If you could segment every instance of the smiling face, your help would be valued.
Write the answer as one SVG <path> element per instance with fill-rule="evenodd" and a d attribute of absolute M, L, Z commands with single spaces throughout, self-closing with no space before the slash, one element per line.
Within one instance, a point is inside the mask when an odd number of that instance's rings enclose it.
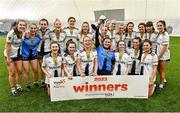
<path fill-rule="evenodd" d="M 92 41 L 87 35 L 85 38 L 84 36 L 83 42 L 84 48 L 91 48 L 92 42 Z"/>
<path fill-rule="evenodd" d="M 130 24 L 127 25 L 128 32 L 133 32 L 134 25 L 130 23 Z"/>
<path fill-rule="evenodd" d="M 125 28 L 124 25 L 120 25 L 119 28 L 119 33 L 123 34 L 125 32 Z"/>
<path fill-rule="evenodd" d="M 74 54 L 76 47 L 74 43 L 70 43 L 67 48 L 69 54 Z"/>
<path fill-rule="evenodd" d="M 140 33 L 145 33 L 145 26 L 143 25 L 139 25 L 138 28 Z"/>
<path fill-rule="evenodd" d="M 125 42 L 124 41 L 120 41 L 118 45 L 119 51 L 124 51 L 125 49 Z"/>
<path fill-rule="evenodd" d="M 18 31 L 22 33 L 23 32 L 24 32 L 26 28 L 26 24 L 25 21 L 22 21 L 20 20 L 17 25 L 17 27 Z"/>
<path fill-rule="evenodd" d="M 149 53 L 151 50 L 151 46 L 149 42 L 144 42 L 143 45 L 143 50 L 145 53 Z"/>
<path fill-rule="evenodd" d="M 61 22 L 58 20 L 57 19 L 54 23 L 54 27 L 56 31 L 60 31 L 62 26 L 61 27 Z"/>
<path fill-rule="evenodd" d="M 57 54 L 59 50 L 59 47 L 57 43 L 52 43 L 51 46 L 51 51 L 53 54 Z"/>
<path fill-rule="evenodd" d="M 134 49 L 138 49 L 140 47 L 141 41 L 140 43 L 139 39 L 133 39 L 133 47 Z"/>
<path fill-rule="evenodd" d="M 165 30 L 165 26 L 162 22 L 158 22 L 157 25 L 157 30 L 161 33 L 163 33 Z"/>
<path fill-rule="evenodd" d="M 48 28 L 48 24 L 47 21 L 42 20 L 41 22 L 40 20 L 40 29 L 45 32 Z"/>
<path fill-rule="evenodd" d="M 88 33 L 89 31 L 89 24 L 87 23 L 83 23 L 82 25 L 82 29 L 83 33 Z"/>
<path fill-rule="evenodd" d="M 153 26 L 146 26 L 146 32 L 149 33 L 153 32 Z"/>
<path fill-rule="evenodd" d="M 37 26 L 35 24 L 31 24 L 29 27 L 29 30 L 31 35 L 35 35 L 37 30 Z"/>
<path fill-rule="evenodd" d="M 111 39 L 107 39 L 107 37 L 103 42 L 103 46 L 108 49 L 111 47 Z"/>
<path fill-rule="evenodd" d="M 100 32 L 101 36 L 105 36 L 107 33 L 108 32 L 107 27 L 101 27 Z"/>
<path fill-rule="evenodd" d="M 116 21 L 115 20 L 111 20 L 110 25 L 109 23 L 109 27 L 111 30 L 115 30 L 116 28 Z"/>
<path fill-rule="evenodd" d="M 74 18 L 70 18 L 68 21 L 68 24 L 70 28 L 74 28 L 75 26 L 75 22 L 76 22 Z"/>

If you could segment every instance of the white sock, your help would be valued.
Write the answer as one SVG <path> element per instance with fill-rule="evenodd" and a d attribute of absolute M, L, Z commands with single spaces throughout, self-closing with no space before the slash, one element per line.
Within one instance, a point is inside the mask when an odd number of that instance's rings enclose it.
<path fill-rule="evenodd" d="M 12 87 L 11 90 L 11 92 L 15 92 L 16 91 L 15 87 Z"/>
<path fill-rule="evenodd" d="M 20 84 L 16 84 L 17 89 L 21 88 L 21 85 Z"/>
<path fill-rule="evenodd" d="M 163 84 L 159 84 L 159 87 L 162 88 L 163 88 L 164 85 Z"/>

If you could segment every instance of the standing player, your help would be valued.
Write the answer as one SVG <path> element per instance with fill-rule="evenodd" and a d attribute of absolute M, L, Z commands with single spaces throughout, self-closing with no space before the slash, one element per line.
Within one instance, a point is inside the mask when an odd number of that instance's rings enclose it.
<path fill-rule="evenodd" d="M 155 30 L 153 24 L 153 22 L 149 21 L 146 23 L 146 33 L 147 39 L 149 39 L 152 43 L 152 50 L 154 53 L 157 52 L 157 40 L 158 34 Z"/>
<path fill-rule="evenodd" d="M 99 40 L 97 36 L 98 36 L 97 33 L 98 33 L 97 31 L 95 36 L 96 41 L 95 39 L 95 44 L 98 56 L 98 70 L 97 74 L 100 75 L 112 75 L 113 67 L 114 69 L 115 60 L 115 56 L 114 51 L 111 50 L 111 43 L 112 43 L 110 38 L 106 37 L 103 40 L 102 44 L 100 44 Z"/>
<path fill-rule="evenodd" d="M 125 42 L 121 40 L 117 43 L 117 47 L 119 51 L 117 52 L 115 52 L 115 65 L 113 73 L 113 75 L 128 75 L 129 72 L 131 67 L 132 62 L 131 59 L 130 55 L 125 51 Z"/>
<path fill-rule="evenodd" d="M 75 25 L 76 19 L 73 17 L 69 17 L 68 20 L 68 26 L 64 28 L 64 30 L 66 34 L 65 40 L 65 44 L 66 44 L 68 40 L 72 39 L 74 43 L 75 42 L 77 46 L 78 32 L 79 34 L 78 28 L 75 27 Z"/>
<path fill-rule="evenodd" d="M 40 43 L 38 47 L 38 61 L 41 68 L 42 60 L 43 56 L 48 54 L 49 52 L 50 54 L 50 50 L 51 36 L 51 32 L 48 28 L 48 20 L 43 18 L 43 20 L 42 18 L 39 22 L 40 26 L 39 32 L 38 30 L 38 34 L 39 34 L 41 39 Z M 46 87 L 45 80 L 44 82 L 45 76 L 42 70 L 41 71 L 41 87 L 44 87 L 42 88 Z"/>
<path fill-rule="evenodd" d="M 76 64 L 78 55 L 78 52 L 76 52 L 76 46 L 75 42 L 74 42 L 71 40 L 69 40 L 66 44 L 66 49 L 64 57 L 64 61 L 63 66 L 65 73 L 67 76 L 67 77 L 71 79 L 72 77 L 77 76 L 78 76 L 77 70 L 76 66 L 77 68 Z"/>
<path fill-rule="evenodd" d="M 59 47 L 57 42 L 52 42 L 50 45 L 51 53 L 48 54 L 43 57 L 42 67 L 42 71 L 44 72 L 46 76 L 46 80 L 44 81 L 46 81 L 48 94 L 50 97 L 50 86 L 49 81 L 51 77 L 55 77 L 64 76 L 63 73 L 62 65 L 63 61 L 63 59 L 58 52 L 59 51 Z"/>
<path fill-rule="evenodd" d="M 128 74 L 133 75 L 138 75 L 140 71 L 140 61 L 142 53 L 141 40 L 141 38 L 140 37 L 136 37 L 131 41 L 133 42 L 133 46 L 130 50 L 129 52 L 132 60 L 132 64 L 130 73 Z"/>
<path fill-rule="evenodd" d="M 94 49 L 93 51 L 92 45 L 92 41 L 90 37 L 86 36 L 87 37 L 84 37 L 83 41 L 84 47 L 84 51 L 80 52 L 78 56 L 77 63 L 77 68 L 80 75 L 81 76 L 96 76 L 97 74 L 98 64 L 97 57 L 97 53 Z"/>
<path fill-rule="evenodd" d="M 115 38 L 116 36 L 116 43 L 120 41 L 121 40 L 123 40 L 124 42 L 125 38 L 125 28 L 123 23 L 122 22 L 119 26 L 118 31 L 118 33 L 117 31 Z"/>
<path fill-rule="evenodd" d="M 152 42 L 150 40 L 146 39 L 145 38 L 143 45 L 143 53 L 141 59 L 141 66 L 140 75 L 149 76 L 149 91 L 148 95 L 151 96 L 153 95 L 156 84 L 155 86 L 154 81 L 156 77 L 156 76 L 158 61 L 157 55 L 154 53 L 153 53 L 151 49 L 152 49 Z"/>
<path fill-rule="evenodd" d="M 65 33 L 62 28 L 62 24 L 60 20 L 58 19 L 57 18 L 54 22 L 54 30 L 52 32 L 52 41 L 54 41 L 58 42 L 60 49 L 59 48 L 59 52 L 62 56 L 64 53 L 65 47 L 65 43 L 64 42 L 66 34 Z"/>
<path fill-rule="evenodd" d="M 94 39 L 94 35 L 91 33 L 90 32 L 89 23 L 87 22 L 83 22 L 80 33 L 78 35 L 78 44 L 77 42 L 78 46 L 77 44 L 77 49 L 81 51 L 83 50 L 83 41 L 84 37 L 88 36 L 89 37 L 90 37 L 92 41 Z"/>
<path fill-rule="evenodd" d="M 132 48 L 132 39 L 135 38 L 136 32 L 133 31 L 134 25 L 134 23 L 132 22 L 128 22 L 127 27 L 126 25 L 126 29 L 125 32 L 126 30 L 125 34 L 126 38 L 125 36 L 126 48 L 127 50 Z"/>
<path fill-rule="evenodd" d="M 20 84 L 21 83 L 22 69 L 22 59 L 20 50 L 23 39 L 23 34 L 25 30 L 26 26 L 26 24 L 25 20 L 19 20 L 17 23 L 16 27 L 10 31 L 7 35 L 6 42 L 5 50 L 4 52 L 8 69 L 9 75 L 9 82 L 11 89 L 12 96 L 17 94 L 17 92 L 22 92 L 22 88 Z M 17 73 L 14 72 L 16 71 Z"/>
<path fill-rule="evenodd" d="M 116 41 L 116 36 L 115 38 L 116 34 L 116 20 L 110 20 L 109 27 L 108 25 L 108 30 L 107 34 L 111 40 L 112 42 L 112 46 L 111 44 L 112 50 L 115 50 L 117 44 Z"/>
<path fill-rule="evenodd" d="M 147 38 L 146 34 L 145 23 L 139 23 L 138 27 L 139 31 L 139 32 L 136 33 L 136 37 L 140 37 L 142 41 L 142 42 Z"/>
<path fill-rule="evenodd" d="M 98 37 L 98 40 L 100 44 L 102 44 L 104 39 L 107 37 L 109 37 L 107 34 L 107 27 L 103 26 L 101 26 L 97 34 L 97 31 L 96 33 L 96 37 Z M 96 39 L 94 39 L 95 41 L 96 44 Z"/>
<path fill-rule="evenodd" d="M 157 42 L 157 53 L 159 62 L 158 69 L 158 70 L 160 74 L 160 81 L 159 88 L 162 89 L 163 89 L 165 83 L 167 83 L 165 75 L 166 64 L 167 66 L 168 61 L 170 61 L 170 57 L 169 42 L 169 36 L 167 32 L 166 31 L 166 25 L 165 21 L 161 20 L 157 22 L 157 28 L 159 32 Z"/>
<path fill-rule="evenodd" d="M 59 52 L 62 56 L 64 54 L 65 46 L 64 39 L 65 41 L 65 33 L 62 28 L 62 24 L 60 20 L 58 19 L 56 19 L 54 23 L 54 29 L 52 33 L 52 41 L 57 41 L 60 47 Z"/>
<path fill-rule="evenodd" d="M 29 26 L 29 31 L 27 31 L 22 44 L 22 52 L 23 66 L 25 74 L 26 90 L 26 91 L 30 91 L 31 90 L 30 83 L 30 66 L 31 64 L 32 68 L 34 76 L 34 87 L 39 87 L 38 80 L 38 69 L 37 52 L 37 48 L 40 42 L 40 38 L 38 34 L 37 33 L 37 25 L 35 23 L 31 23 Z"/>

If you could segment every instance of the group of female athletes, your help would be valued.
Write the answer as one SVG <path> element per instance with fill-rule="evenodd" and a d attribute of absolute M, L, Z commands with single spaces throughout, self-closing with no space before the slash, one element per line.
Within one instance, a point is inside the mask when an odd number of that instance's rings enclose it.
<path fill-rule="evenodd" d="M 166 30 L 166 25 L 165 21 L 161 20 L 156 23 L 157 31 L 155 31 L 153 24 L 151 21 L 144 23 L 139 23 L 138 27 L 139 31 L 137 32 L 133 31 L 134 25 L 133 21 L 126 24 L 122 23 L 117 28 L 115 20 L 110 20 L 107 26 L 103 25 L 102 20 L 99 20 L 96 24 L 96 28 L 90 32 L 90 26 L 88 22 L 83 22 L 80 30 L 75 27 L 76 19 L 73 17 L 68 17 L 68 26 L 62 29 L 62 23 L 58 18 L 54 22 L 54 29 L 50 30 L 48 27 L 48 20 L 43 18 L 39 22 L 39 28 L 35 23 L 31 23 L 27 26 L 26 20 L 19 20 L 15 28 L 12 29 L 7 35 L 4 54 L 8 69 L 9 75 L 9 82 L 12 95 L 15 95 L 23 91 L 21 84 L 22 71 L 24 71 L 24 75 L 26 87 L 26 91 L 31 91 L 30 80 L 30 66 L 32 69 L 35 88 L 42 87 L 47 87 L 48 91 L 48 95 L 50 95 L 49 79 L 52 77 L 66 76 L 71 79 L 76 76 L 96 76 L 100 75 L 125 76 L 129 75 L 136 76 L 140 75 L 149 76 L 149 96 L 153 95 L 157 71 L 158 70 L 160 77 L 159 85 L 155 87 L 161 90 L 167 82 L 166 80 L 165 73 L 166 65 L 170 59 L 169 42 L 169 36 Z M 38 69 L 39 65 L 41 70 L 40 74 L 41 84 L 38 83 Z"/>

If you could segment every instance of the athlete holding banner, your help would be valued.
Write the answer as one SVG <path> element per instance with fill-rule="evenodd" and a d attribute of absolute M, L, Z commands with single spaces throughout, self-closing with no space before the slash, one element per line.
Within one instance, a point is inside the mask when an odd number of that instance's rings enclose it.
<path fill-rule="evenodd" d="M 125 50 L 125 42 L 121 40 L 117 43 L 118 52 L 115 52 L 115 67 L 113 73 L 113 75 L 128 75 L 129 72 L 131 67 L 132 61 L 130 56 Z"/>
<path fill-rule="evenodd" d="M 97 53 L 95 49 L 94 51 L 92 45 L 93 45 L 92 41 L 90 37 L 86 36 L 83 40 L 84 50 L 80 52 L 77 60 L 77 68 L 80 75 L 81 76 L 93 76 L 91 75 L 96 76 L 97 74 L 98 63 L 97 58 Z"/>
<path fill-rule="evenodd" d="M 78 52 L 76 50 L 76 46 L 75 42 L 74 42 L 71 40 L 69 40 L 66 44 L 66 48 L 64 56 L 64 61 L 63 66 L 65 74 L 68 78 L 72 79 L 72 77 L 78 76 L 76 65 L 78 54 Z"/>
<path fill-rule="evenodd" d="M 51 51 L 52 52 L 48 54 L 43 57 L 42 67 L 42 71 L 45 73 L 46 77 L 45 82 L 47 85 L 48 94 L 50 97 L 50 86 L 49 81 L 51 77 L 57 77 L 64 76 L 63 67 L 62 69 L 63 59 L 58 52 L 59 51 L 59 47 L 57 42 L 52 42 L 50 45 Z"/>

